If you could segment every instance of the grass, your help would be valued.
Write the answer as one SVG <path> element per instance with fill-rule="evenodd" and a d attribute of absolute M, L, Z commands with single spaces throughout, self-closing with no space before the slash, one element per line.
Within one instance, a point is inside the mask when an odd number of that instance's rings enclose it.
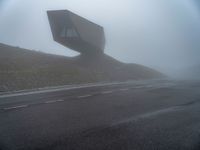
<path fill-rule="evenodd" d="M 140 65 L 134 64 L 125 64 L 118 61 L 109 56 L 105 55 L 97 56 L 94 58 L 84 58 L 80 56 L 74 57 L 73 58 L 43 53 L 41 52 L 28 50 L 17 47 L 7 46 L 9 45 L 0 44 L 0 91 L 8 91 L 28 89 L 45 87 L 50 86 L 55 86 L 71 84 L 76 84 L 96 82 L 109 81 L 120 81 L 134 79 L 143 79 L 161 77 L 162 75 L 158 72 L 149 68 Z"/>

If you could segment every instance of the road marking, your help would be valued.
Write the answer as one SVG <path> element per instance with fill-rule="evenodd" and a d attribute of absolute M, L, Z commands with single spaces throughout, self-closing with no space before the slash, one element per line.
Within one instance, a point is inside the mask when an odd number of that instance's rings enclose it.
<path fill-rule="evenodd" d="M 76 97 L 78 98 L 85 98 L 93 96 L 91 95 L 83 95 L 81 96 Z"/>
<path fill-rule="evenodd" d="M 132 87 L 135 89 L 145 88 L 145 86 L 134 86 L 136 87 Z"/>
<path fill-rule="evenodd" d="M 138 121 L 142 119 L 147 119 L 152 117 L 156 117 L 161 115 L 165 115 L 166 114 L 175 112 L 183 110 L 182 108 L 181 110 L 182 106 L 174 106 L 172 107 L 171 107 L 159 110 L 156 110 L 152 112 L 148 112 L 140 115 L 138 115 L 134 117 L 120 121 L 116 123 L 112 124 L 113 125 L 111 126 L 120 124 L 125 123 L 131 122 L 135 121 L 134 122 Z"/>
<path fill-rule="evenodd" d="M 144 86 L 144 88 L 152 88 L 156 86 L 154 85 L 148 85 Z"/>
<path fill-rule="evenodd" d="M 54 87 L 42 88 L 29 90 L 15 91 L 12 93 L 5 93 L 2 95 L 0 95 L 0 98 L 4 98 L 13 97 L 29 95 L 45 93 L 48 93 L 60 91 L 71 90 L 87 88 L 96 87 L 102 87 L 116 85 L 120 85 L 128 83 L 128 81 L 126 82 L 118 82 L 102 83 L 95 83 L 94 85 L 94 83 L 75 85 L 67 85 Z"/>
<path fill-rule="evenodd" d="M 118 89 L 121 91 L 128 91 L 130 89 L 127 88 L 123 88 L 125 89 Z"/>
<path fill-rule="evenodd" d="M 3 108 L 3 110 L 9 110 L 22 108 L 28 107 L 28 105 L 18 105 L 20 106 L 15 106 L 11 107 Z"/>
<path fill-rule="evenodd" d="M 59 102 L 63 102 L 65 100 L 53 100 L 44 102 L 46 104 L 54 103 Z"/>
<path fill-rule="evenodd" d="M 113 93 L 113 91 L 103 91 L 102 94 L 108 94 Z"/>

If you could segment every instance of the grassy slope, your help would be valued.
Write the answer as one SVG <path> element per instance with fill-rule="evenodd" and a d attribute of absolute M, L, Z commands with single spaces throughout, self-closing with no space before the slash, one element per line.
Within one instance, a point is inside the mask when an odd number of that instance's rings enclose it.
<path fill-rule="evenodd" d="M 160 77 L 161 74 L 153 70 L 143 66 L 135 64 L 125 64 L 118 61 L 106 55 L 99 56 L 98 58 L 92 59 L 84 58 L 80 56 L 74 57 L 73 58 L 62 56 L 47 54 L 40 52 L 27 50 L 2 44 L 0 44 L 0 91 L 17 90 L 35 88 L 41 87 L 61 85 L 70 84 L 76 84 L 92 82 L 109 81 L 119 81 L 131 79 L 142 79 Z"/>

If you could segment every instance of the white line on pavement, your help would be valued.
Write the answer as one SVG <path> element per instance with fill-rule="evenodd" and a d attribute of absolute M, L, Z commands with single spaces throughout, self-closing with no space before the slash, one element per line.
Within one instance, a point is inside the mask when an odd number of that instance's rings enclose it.
<path fill-rule="evenodd" d="M 78 98 L 86 98 L 91 96 L 93 95 L 81 95 L 83 96 L 78 96 Z"/>
<path fill-rule="evenodd" d="M 48 93 L 60 91 L 70 90 L 79 89 L 85 88 L 98 87 L 110 86 L 115 85 L 119 85 L 124 84 L 129 82 L 112 82 L 114 83 L 110 82 L 112 83 L 101 83 L 91 84 L 93 83 L 89 84 L 77 85 L 69 86 L 65 85 L 67 86 L 55 87 L 51 87 L 44 89 L 46 88 L 42 88 L 38 90 L 32 90 L 28 91 L 28 90 L 23 92 L 15 91 L 18 93 L 13 92 L 15 93 L 10 93 L 9 95 L 9 93 L 4 95 L 0 95 L 0 98 L 14 97 L 18 96 L 31 95 L 33 94 Z"/>
<path fill-rule="evenodd" d="M 28 107 L 28 105 L 18 105 L 20 106 L 15 106 L 11 107 L 3 108 L 3 110 L 9 110 L 22 108 Z"/>
<path fill-rule="evenodd" d="M 177 111 L 179 111 L 184 110 L 179 106 L 174 106 L 172 107 L 171 107 L 159 110 L 156 110 L 152 112 L 148 112 L 134 117 L 127 119 L 121 121 L 113 124 L 114 125 L 120 124 L 133 121 L 137 121 L 142 119 L 146 119 L 148 118 L 157 116 L 166 114 L 172 112 L 170 113 Z"/>
<path fill-rule="evenodd" d="M 49 101 L 43 102 L 47 104 L 59 102 L 63 102 L 65 100 L 53 100 Z"/>

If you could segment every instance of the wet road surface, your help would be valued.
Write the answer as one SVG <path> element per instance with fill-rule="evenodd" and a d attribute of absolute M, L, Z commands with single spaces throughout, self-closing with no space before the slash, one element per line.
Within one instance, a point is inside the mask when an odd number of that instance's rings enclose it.
<path fill-rule="evenodd" d="M 90 86 L 81 88 L 56 90 L 56 91 L 33 93 L 28 94 L 8 95 L 0 96 L 0 150 L 33 150 L 37 149 L 46 150 L 103 150 L 163 150 L 196 150 L 200 149 L 200 81 L 185 81 L 163 80 L 151 80 L 153 81 L 130 82 L 99 86 Z"/>

